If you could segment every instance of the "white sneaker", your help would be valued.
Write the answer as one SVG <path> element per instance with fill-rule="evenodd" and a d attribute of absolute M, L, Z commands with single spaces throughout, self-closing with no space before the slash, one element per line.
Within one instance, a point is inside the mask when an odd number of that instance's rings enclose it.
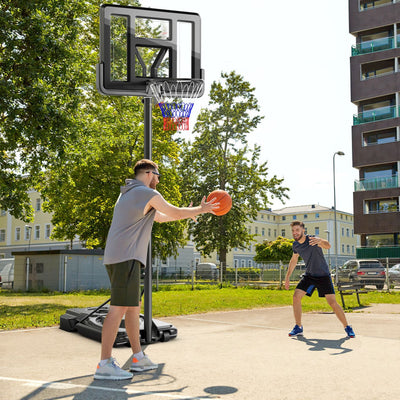
<path fill-rule="evenodd" d="M 150 370 L 156 369 L 158 368 L 158 364 L 154 364 L 146 355 L 140 360 L 138 360 L 134 357 L 133 356 L 132 363 L 130 369 L 130 371 L 140 372 Z"/>
<path fill-rule="evenodd" d="M 109 358 L 106 364 L 102 366 L 98 364 L 96 372 L 93 379 L 102 380 L 120 380 L 131 379 L 133 376 L 133 374 L 120 368 L 115 359 L 113 358 Z"/>

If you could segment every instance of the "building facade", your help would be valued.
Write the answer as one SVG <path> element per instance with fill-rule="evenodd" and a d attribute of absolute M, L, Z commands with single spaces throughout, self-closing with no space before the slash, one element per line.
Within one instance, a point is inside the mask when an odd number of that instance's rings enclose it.
<path fill-rule="evenodd" d="M 68 249 L 72 247 L 76 249 L 82 248 L 78 237 L 73 242 L 52 240 L 50 237 L 52 231 L 51 214 L 43 211 L 43 200 L 37 191 L 31 190 L 28 193 L 34 212 L 34 221 L 31 223 L 26 223 L 13 217 L 6 210 L 0 209 L 0 258 L 10 258 L 13 251 L 46 250 Z"/>
<path fill-rule="evenodd" d="M 353 223 L 353 215 L 347 212 L 337 211 L 337 228 L 338 248 L 337 257 L 335 252 L 334 217 L 334 210 L 320 205 L 306 205 L 302 206 L 288 207 L 276 210 L 260 210 L 257 219 L 248 224 L 247 229 L 254 237 L 254 242 L 245 249 L 234 248 L 227 254 L 227 266 L 232 267 L 256 267 L 260 265 L 254 261 L 256 243 L 267 241 L 274 241 L 279 235 L 292 239 L 290 223 L 295 220 L 299 220 L 305 223 L 307 233 L 328 239 L 332 246 L 329 251 L 324 250 L 330 265 L 342 264 L 350 258 L 355 258 L 356 249 L 359 244 L 359 237 L 354 234 Z M 32 190 L 29 194 L 34 211 L 34 221 L 28 224 L 14 218 L 6 211 L 0 209 L 0 257 L 11 258 L 13 252 L 52 250 L 83 249 L 78 237 L 73 242 L 52 240 L 50 236 L 52 231 L 51 214 L 43 211 L 41 194 Z M 200 262 L 212 262 L 220 264 L 216 253 L 206 258 L 201 256 L 197 250 L 193 241 L 189 240 L 186 246 L 179 250 L 179 257 L 171 257 L 164 261 L 157 259 L 153 259 L 154 267 L 163 275 L 187 275 L 190 270 Z"/>
<path fill-rule="evenodd" d="M 336 214 L 337 226 L 337 255 L 335 249 L 334 209 L 314 204 L 310 205 L 296 206 L 273 210 L 261 210 L 258 214 L 257 219 L 248 225 L 249 233 L 253 234 L 255 239 L 254 243 L 246 249 L 242 250 L 235 248 L 227 255 L 227 262 L 228 266 L 247 267 L 257 267 L 261 265 L 254 261 L 255 251 L 255 245 L 266 241 L 273 241 L 279 236 L 286 237 L 292 239 L 290 223 L 296 220 L 304 222 L 307 234 L 315 235 L 328 240 L 331 244 L 331 249 L 324 251 L 329 265 L 336 266 L 336 262 L 341 266 L 346 260 L 356 257 L 356 250 L 360 243 L 359 236 L 354 234 L 353 221 L 353 214 L 337 210 Z M 215 253 L 212 258 L 205 260 L 218 263 Z"/>
<path fill-rule="evenodd" d="M 353 116 L 352 139 L 353 167 L 359 170 L 359 179 L 355 182 L 353 195 L 354 213 L 354 232 L 360 235 L 362 245 L 357 251 L 358 258 L 400 258 L 400 210 L 399 206 L 400 194 L 399 172 L 400 168 L 400 38 L 400 0 L 349 0 L 349 30 L 355 39 L 350 60 L 351 80 L 351 101 L 357 108 L 357 113 Z"/>

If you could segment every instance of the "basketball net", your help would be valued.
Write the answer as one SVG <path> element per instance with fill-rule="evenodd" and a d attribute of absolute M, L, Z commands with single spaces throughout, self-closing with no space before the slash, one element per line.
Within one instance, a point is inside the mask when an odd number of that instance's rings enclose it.
<path fill-rule="evenodd" d="M 174 81 L 167 81 L 151 82 L 150 85 L 151 91 L 159 106 L 162 113 L 164 123 L 162 128 L 167 131 L 172 131 L 189 130 L 189 120 L 194 104 L 191 100 L 201 96 L 203 92 L 204 82 L 200 80 L 196 81 L 197 80 L 178 80 Z M 182 102 L 183 97 L 189 99 L 189 102 Z"/>

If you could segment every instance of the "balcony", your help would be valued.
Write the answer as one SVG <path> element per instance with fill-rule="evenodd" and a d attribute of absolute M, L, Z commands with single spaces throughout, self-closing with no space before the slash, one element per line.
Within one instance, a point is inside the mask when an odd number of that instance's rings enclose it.
<path fill-rule="evenodd" d="M 393 188 L 398 188 L 398 175 L 394 175 L 390 177 L 385 177 L 369 179 L 357 180 L 354 183 L 354 192 L 362 191 L 375 190 Z"/>
<path fill-rule="evenodd" d="M 398 107 L 394 106 L 387 106 L 364 111 L 360 113 L 353 115 L 353 125 L 357 125 L 381 120 L 390 119 L 398 117 L 399 113 Z"/>
<path fill-rule="evenodd" d="M 354 56 L 371 53 L 385 50 L 392 49 L 399 46 L 400 40 L 400 35 L 397 35 L 397 43 L 395 47 L 395 40 L 394 36 L 390 36 L 371 40 L 362 42 L 352 46 L 352 56 Z"/>
<path fill-rule="evenodd" d="M 380 247 L 364 247 L 356 248 L 356 255 L 357 259 L 374 259 L 395 258 L 400 258 L 400 246 L 382 246 Z"/>

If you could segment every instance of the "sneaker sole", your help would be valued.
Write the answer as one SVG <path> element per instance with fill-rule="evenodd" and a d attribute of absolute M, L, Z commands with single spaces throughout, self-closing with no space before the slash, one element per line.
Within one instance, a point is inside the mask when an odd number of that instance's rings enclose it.
<path fill-rule="evenodd" d="M 94 375 L 94 379 L 97 380 L 125 380 L 132 379 L 133 375 L 132 374 L 129 378 L 128 376 L 124 377 L 108 376 L 98 376 Z"/>
<path fill-rule="evenodd" d="M 299 336 L 303 336 L 303 335 L 302 331 L 301 333 L 293 334 L 288 334 L 289 337 Z"/>
<path fill-rule="evenodd" d="M 132 367 L 131 366 L 130 371 L 137 372 L 142 372 L 150 370 L 153 370 L 158 368 L 158 366 L 150 366 L 146 367 Z"/>

